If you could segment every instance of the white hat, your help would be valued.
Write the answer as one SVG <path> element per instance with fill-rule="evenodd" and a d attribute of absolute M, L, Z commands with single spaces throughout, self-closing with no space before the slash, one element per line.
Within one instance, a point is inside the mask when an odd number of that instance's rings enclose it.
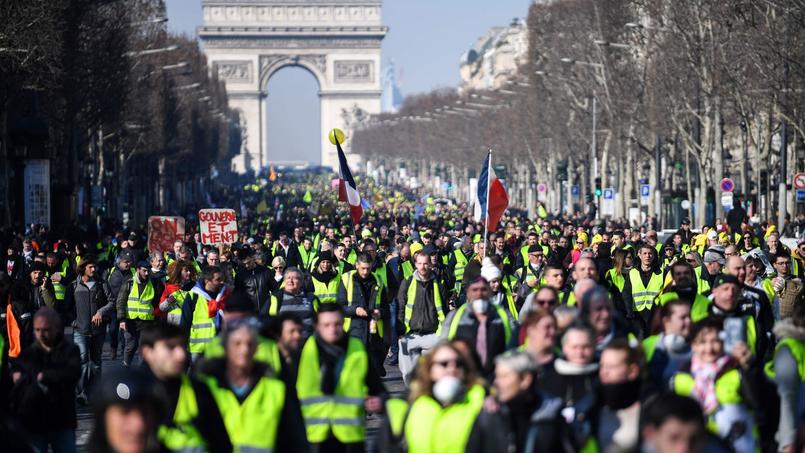
<path fill-rule="evenodd" d="M 481 275 L 487 282 L 497 279 L 500 279 L 502 274 L 499 268 L 495 266 L 489 257 L 485 257 L 482 262 Z"/>

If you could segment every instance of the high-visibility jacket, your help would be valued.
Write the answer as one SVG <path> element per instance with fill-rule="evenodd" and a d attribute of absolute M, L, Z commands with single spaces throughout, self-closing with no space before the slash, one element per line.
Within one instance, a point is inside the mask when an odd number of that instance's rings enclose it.
<path fill-rule="evenodd" d="M 189 352 L 195 354 L 203 353 L 216 334 L 213 321 L 209 315 L 208 301 L 203 297 L 196 293 L 190 292 L 187 297 L 196 301 L 194 309 L 189 338 Z"/>
<path fill-rule="evenodd" d="M 745 406 L 741 393 L 742 382 L 740 372 L 736 369 L 730 369 L 717 378 L 714 386 L 718 406 L 712 414 L 708 414 L 708 429 L 721 437 L 729 440 L 736 451 L 755 451 L 757 447 L 757 428 L 754 422 L 753 413 Z M 671 379 L 671 389 L 676 393 L 683 396 L 692 396 L 695 386 L 695 378 L 688 372 L 679 372 Z M 735 423 L 743 423 L 745 428 L 742 433 L 734 435 L 732 428 Z"/>
<path fill-rule="evenodd" d="M 333 278 L 328 282 L 324 282 L 320 281 L 313 276 L 310 277 L 314 288 L 314 293 L 319 300 L 320 303 L 334 303 L 336 302 L 339 279 L 337 276 Z"/>
<path fill-rule="evenodd" d="M 636 267 L 629 271 L 629 276 L 631 287 L 631 294 L 633 302 L 633 310 L 638 312 L 651 309 L 653 304 L 654 300 L 663 288 L 663 278 L 662 273 L 652 273 L 648 285 L 644 286 L 641 277 L 640 272 Z"/>
<path fill-rule="evenodd" d="M 405 425 L 404 431 L 409 453 L 458 453 L 466 451 L 466 447 L 473 424 L 482 407 L 485 393 L 482 387 L 476 385 L 469 390 L 462 400 L 444 407 L 432 397 L 423 395 L 416 399 L 411 406 Z"/>
<path fill-rule="evenodd" d="M 798 374 L 801 381 L 805 384 L 805 343 L 794 338 L 788 337 L 779 341 L 775 348 L 774 355 L 776 355 L 783 347 L 787 347 L 797 363 Z M 774 364 L 773 359 L 765 364 L 765 372 L 768 377 L 773 380 L 777 377 L 773 365 Z"/>
<path fill-rule="evenodd" d="M 365 418 L 364 403 L 369 392 L 365 381 L 368 370 L 368 354 L 362 342 L 354 337 L 348 337 L 348 344 L 333 395 L 324 395 L 321 389 L 321 374 L 318 348 L 315 337 L 311 337 L 306 342 L 302 350 L 296 387 L 305 423 L 308 440 L 312 443 L 320 443 L 326 440 L 330 432 L 339 441 L 343 443 L 361 442 L 365 440 Z"/>
<path fill-rule="evenodd" d="M 382 288 L 388 288 L 388 280 L 387 267 L 385 263 L 382 263 L 374 272 L 373 270 L 373 275 L 378 278 L 381 284 Z"/>
<path fill-rule="evenodd" d="M 416 299 L 416 294 L 418 286 L 418 282 L 414 276 L 409 283 L 407 294 L 407 300 L 405 301 L 404 314 L 405 333 L 410 332 L 410 322 L 413 315 L 413 310 Z M 441 333 L 442 324 L 445 318 L 445 308 L 442 301 L 439 286 L 436 280 L 434 279 L 432 284 L 434 293 L 434 302 L 439 326 L 437 330 L 437 334 Z"/>
<path fill-rule="evenodd" d="M 471 309 L 467 309 L 469 304 L 464 304 L 458 308 L 450 325 L 447 338 L 451 341 L 455 338 L 459 328 L 463 325 L 471 325 L 474 323 L 470 318 Z M 504 331 L 504 339 L 506 344 L 509 344 L 511 337 L 511 328 L 505 311 L 499 306 L 493 305 L 502 323 Z"/>
<path fill-rule="evenodd" d="M 342 283 L 344 286 L 347 299 L 347 305 L 350 306 L 353 304 L 354 292 L 354 281 L 357 271 L 353 270 L 342 275 Z M 374 309 L 379 309 L 382 302 L 382 283 L 380 279 L 377 275 L 373 274 L 375 281 L 374 291 L 375 295 L 374 305 L 371 307 L 367 307 L 367 311 L 370 312 Z M 382 339 L 384 330 L 383 319 L 377 319 L 377 333 Z M 346 317 L 344 321 L 344 328 L 345 332 L 348 332 L 351 325 L 352 317 Z"/>
<path fill-rule="evenodd" d="M 240 403 L 236 395 L 229 389 L 220 387 L 215 378 L 207 378 L 206 382 L 209 387 L 221 414 L 235 452 L 246 453 L 270 453 L 274 451 L 277 443 L 278 430 L 286 396 L 286 387 L 282 381 L 272 377 L 262 376 L 244 401 Z"/>
<path fill-rule="evenodd" d="M 63 279 L 67 276 L 69 269 L 69 264 L 68 260 L 63 260 L 60 270 L 57 272 L 62 276 L 62 281 L 58 282 L 51 282 L 54 290 L 54 296 L 57 301 L 61 301 L 65 299 L 65 295 L 66 287 L 64 286 Z M 50 277 L 50 275 L 47 276 Z"/>
<path fill-rule="evenodd" d="M 454 269 L 455 287 L 456 291 L 460 290 L 464 275 L 464 271 L 466 267 L 470 260 L 466 256 L 462 250 L 458 249 L 453 251 L 456 262 Z"/>
<path fill-rule="evenodd" d="M 171 423 L 167 425 L 160 425 L 158 429 L 158 438 L 169 450 L 177 452 L 208 452 L 206 442 L 193 423 L 199 412 L 195 391 L 188 375 L 182 375 L 177 403 Z"/>
<path fill-rule="evenodd" d="M 127 305 L 127 313 L 128 319 L 151 320 L 155 319 L 153 312 L 153 307 L 152 303 L 155 296 L 155 292 L 152 281 L 149 279 L 146 284 L 141 293 L 139 293 L 136 277 L 131 284 L 131 289 L 128 296 Z"/>
<path fill-rule="evenodd" d="M 539 282 L 535 286 L 530 288 L 530 292 L 537 292 L 542 286 L 546 284 L 544 278 L 536 274 L 530 264 L 530 262 L 526 261 L 526 264 L 516 272 L 517 278 L 518 283 L 522 284 L 526 284 L 527 281 L 533 278 Z"/>
<path fill-rule="evenodd" d="M 275 373 L 275 375 L 279 375 L 282 365 L 282 360 L 278 345 L 275 340 L 258 335 L 257 348 L 254 357 L 255 361 L 268 365 Z M 224 358 L 225 354 L 225 349 L 220 336 L 215 336 L 207 346 L 203 353 L 206 359 Z"/>
<path fill-rule="evenodd" d="M 398 441 L 402 439 L 404 427 L 409 408 L 408 402 L 406 400 L 399 398 L 390 398 L 386 400 L 385 405 L 386 417 L 389 424 L 391 434 L 396 443 Z"/>
<path fill-rule="evenodd" d="M 406 280 L 412 276 L 414 271 L 414 267 L 410 260 L 405 260 L 401 265 L 402 274 L 404 279 L 406 279 Z"/>
<path fill-rule="evenodd" d="M 304 269 L 309 271 L 316 254 L 313 248 L 309 251 L 306 250 L 302 244 L 297 246 L 301 260 L 300 267 Z"/>
<path fill-rule="evenodd" d="M 697 293 L 702 294 L 710 290 L 710 285 L 708 281 L 702 278 L 702 267 L 700 266 L 694 268 L 694 273 L 696 281 L 697 287 Z"/>
<path fill-rule="evenodd" d="M 621 292 L 623 291 L 625 283 L 625 276 L 614 268 L 608 270 L 606 274 L 606 278 Z"/>
<path fill-rule="evenodd" d="M 505 303 L 505 308 L 511 316 L 513 321 L 518 321 L 519 313 L 516 306 L 512 292 L 507 288 L 501 285 L 500 291 L 504 292 L 503 293 L 503 299 L 502 304 Z"/>

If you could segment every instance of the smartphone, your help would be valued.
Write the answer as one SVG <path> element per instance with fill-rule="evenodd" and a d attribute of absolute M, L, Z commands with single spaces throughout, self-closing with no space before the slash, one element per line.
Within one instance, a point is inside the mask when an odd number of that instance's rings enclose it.
<path fill-rule="evenodd" d="M 724 320 L 723 326 L 724 342 L 724 352 L 730 355 L 736 344 L 740 342 L 747 342 L 746 325 L 743 317 L 729 317 Z"/>

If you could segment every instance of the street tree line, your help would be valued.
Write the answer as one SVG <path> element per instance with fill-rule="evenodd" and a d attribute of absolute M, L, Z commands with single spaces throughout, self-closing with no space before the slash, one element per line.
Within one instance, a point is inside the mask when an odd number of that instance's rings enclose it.
<path fill-rule="evenodd" d="M 624 216 L 638 197 L 641 179 L 655 187 L 658 182 L 667 194 L 663 214 L 684 198 L 695 204 L 684 214 L 704 223 L 708 191 L 717 217 L 723 215 L 717 184 L 727 175 L 736 180 L 739 192 L 766 206 L 760 217 L 773 216 L 776 208 L 771 192 L 780 181 L 781 148 L 786 149 L 787 183 L 796 170 L 802 170 L 805 76 L 805 2 L 801 0 L 760 1 L 744 0 L 564 0 L 532 4 L 528 13 L 529 43 L 528 60 L 506 86 L 496 90 L 461 92 L 442 90 L 408 97 L 398 114 L 380 114 L 363 123 L 354 134 L 353 151 L 388 168 L 403 165 L 422 178 L 434 175 L 460 183 L 479 168 L 487 147 L 494 150 L 497 162 L 507 164 L 509 184 L 521 204 L 528 199 L 522 194 L 537 181 L 549 183 L 549 206 L 560 211 L 560 196 L 572 200 L 571 185 L 578 185 L 581 201 L 597 187 L 614 187 L 621 196 L 616 201 L 615 216 Z M 649 213 L 655 213 L 655 199 L 650 199 Z"/>
<path fill-rule="evenodd" d="M 228 108 L 224 85 L 209 69 L 195 39 L 168 33 L 164 0 L 13 0 L 0 7 L 0 160 L 3 166 L 4 225 L 22 223 L 15 212 L 18 169 L 25 158 L 51 158 L 54 210 L 57 221 L 89 220 L 97 214 L 107 213 L 120 217 L 125 210 L 138 217 L 186 203 L 185 195 L 199 190 L 199 177 L 208 177 L 211 164 L 226 162 L 239 148 L 238 120 Z M 89 195 L 94 192 L 101 194 L 100 200 Z"/>

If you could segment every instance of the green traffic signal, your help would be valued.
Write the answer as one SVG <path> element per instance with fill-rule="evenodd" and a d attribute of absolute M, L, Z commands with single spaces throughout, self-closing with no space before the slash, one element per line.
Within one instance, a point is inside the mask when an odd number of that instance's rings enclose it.
<path fill-rule="evenodd" d="M 595 193 L 595 195 L 600 197 L 602 194 L 602 190 L 600 188 L 596 188 Z"/>

